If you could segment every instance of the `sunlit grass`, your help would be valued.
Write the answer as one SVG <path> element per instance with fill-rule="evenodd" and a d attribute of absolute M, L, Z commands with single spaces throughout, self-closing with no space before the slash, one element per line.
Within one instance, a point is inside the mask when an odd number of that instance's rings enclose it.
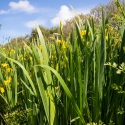
<path fill-rule="evenodd" d="M 123 62 L 125 61 L 124 56 L 124 49 L 125 43 L 124 39 L 125 35 L 125 31 L 119 39 L 114 36 L 117 36 L 110 31 L 110 26 L 107 28 L 108 17 L 106 18 L 102 9 L 102 19 L 100 24 L 99 29 L 96 29 L 94 24 L 93 19 L 87 21 L 85 25 L 76 23 L 68 39 L 66 41 L 63 37 L 63 26 L 60 22 L 60 33 L 61 37 L 57 39 L 55 37 L 54 42 L 46 43 L 40 30 L 36 24 L 36 26 L 39 36 L 38 40 L 32 42 L 28 45 L 24 43 L 24 46 L 20 48 L 15 47 L 15 48 L 8 49 L 0 47 L 0 95 L 1 97 L 7 105 L 10 113 L 2 113 L 3 117 L 6 122 L 10 122 L 10 118 L 12 117 L 16 123 L 10 123 L 15 124 L 24 122 L 25 124 L 36 125 L 38 124 L 43 125 L 67 125 L 72 123 L 75 125 L 94 125 L 98 124 L 102 125 L 104 124 L 109 125 L 107 124 L 114 125 L 112 124 L 120 125 L 124 124 L 124 116 L 125 110 L 124 106 L 125 98 L 124 94 L 125 90 L 124 85 L 124 78 L 125 80 Z"/>

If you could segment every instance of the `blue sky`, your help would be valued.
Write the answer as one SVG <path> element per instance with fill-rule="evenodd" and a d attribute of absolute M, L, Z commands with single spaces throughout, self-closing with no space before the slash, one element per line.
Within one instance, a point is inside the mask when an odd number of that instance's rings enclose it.
<path fill-rule="evenodd" d="M 83 14 L 89 13 L 89 12 L 92 8 L 101 4 L 105 4 L 108 3 L 109 0 L 65 0 L 60 0 L 62 1 L 56 0 L 52 0 L 54 1 L 48 0 L 44 1 L 40 0 L 1 0 L 0 9 L 0 24 L 2 24 L 0 31 L 0 43 L 2 44 L 8 42 L 8 40 L 15 37 L 24 36 L 31 33 L 31 29 L 34 28 L 34 21 L 38 24 L 48 28 L 56 26 L 59 24 L 60 20 L 64 23 L 65 23 L 65 20 L 73 17 L 75 15 L 74 14 L 71 9 L 70 5 L 72 5 L 78 13 L 85 13 Z"/>

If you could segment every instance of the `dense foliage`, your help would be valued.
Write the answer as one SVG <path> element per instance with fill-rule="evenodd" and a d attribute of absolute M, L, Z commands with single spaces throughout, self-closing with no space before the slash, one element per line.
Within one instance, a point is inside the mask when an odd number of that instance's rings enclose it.
<path fill-rule="evenodd" d="M 18 41 L 15 41 L 14 47 L 8 44 L 8 48 L 0 46 L 0 110 L 0 123 L 10 125 L 38 125 L 36 124 L 45 125 L 87 125 L 99 124 L 102 125 L 124 125 L 125 121 L 125 72 L 125 23 L 124 24 L 125 17 L 125 13 L 119 1 L 117 0 L 115 4 L 117 7 L 121 20 L 117 14 L 116 24 L 120 22 L 119 28 L 115 28 L 113 20 L 114 18 L 110 13 L 106 15 L 103 6 L 101 9 L 101 19 L 98 23 L 94 22 L 94 17 L 89 18 L 84 23 L 77 14 L 78 19 L 72 27 L 71 33 L 66 38 L 65 36 L 62 23 L 60 21 L 60 32 L 55 34 L 55 30 L 51 30 L 54 35 L 50 42 L 45 42 L 49 39 L 44 39 L 40 29 L 36 24 L 37 35 L 27 45 L 24 41 L 23 46 L 18 47 Z"/>

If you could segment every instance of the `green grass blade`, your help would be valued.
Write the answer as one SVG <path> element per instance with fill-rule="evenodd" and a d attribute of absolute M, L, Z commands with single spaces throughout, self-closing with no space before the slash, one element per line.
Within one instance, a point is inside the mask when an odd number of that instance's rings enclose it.
<path fill-rule="evenodd" d="M 50 67 L 46 65 L 37 65 L 35 66 L 39 66 L 46 69 L 46 68 L 53 72 L 55 76 L 56 76 L 63 88 L 66 94 L 69 98 L 70 99 L 75 110 L 80 118 L 80 119 L 84 125 L 85 123 L 85 121 L 82 115 L 80 110 L 79 109 L 77 104 L 76 103 L 74 98 L 69 89 L 62 78 L 57 71 Z"/>

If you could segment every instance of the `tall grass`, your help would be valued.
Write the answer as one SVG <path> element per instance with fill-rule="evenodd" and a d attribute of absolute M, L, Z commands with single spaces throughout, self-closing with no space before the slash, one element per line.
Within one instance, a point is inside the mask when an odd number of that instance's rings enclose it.
<path fill-rule="evenodd" d="M 114 68 L 115 68 L 123 62 L 124 62 L 124 48 L 125 42 L 124 40 L 125 34 L 124 24 L 121 29 L 121 34 L 122 40 L 115 38 L 111 33 L 111 29 L 108 29 L 107 25 L 110 16 L 106 17 L 102 9 L 102 19 L 99 28 L 96 30 L 93 19 L 88 20 L 84 26 L 81 21 L 75 23 L 72 32 L 66 40 L 64 40 L 63 31 L 63 27 L 61 23 L 60 28 L 60 32 L 61 36 L 58 40 L 56 39 L 52 42 L 46 43 L 40 30 L 36 23 L 36 27 L 39 35 L 37 41 L 33 41 L 29 46 L 24 43 L 24 47 L 20 48 L 11 48 L 8 50 L 5 48 L 0 47 L 0 91 L 0 95 L 4 102 L 8 107 L 9 113 L 1 113 L 2 119 L 1 121 L 7 122 L 7 124 L 23 124 L 38 125 L 36 124 L 45 125 L 71 125 L 69 124 L 78 125 L 83 125 L 95 123 L 99 124 L 114 125 L 112 124 L 120 125 L 124 124 L 125 115 L 124 117 L 125 110 L 124 103 L 125 99 L 124 92 L 124 80 L 125 78 L 124 73 L 118 74 Z M 12 118 L 14 119 L 12 122 Z"/>

